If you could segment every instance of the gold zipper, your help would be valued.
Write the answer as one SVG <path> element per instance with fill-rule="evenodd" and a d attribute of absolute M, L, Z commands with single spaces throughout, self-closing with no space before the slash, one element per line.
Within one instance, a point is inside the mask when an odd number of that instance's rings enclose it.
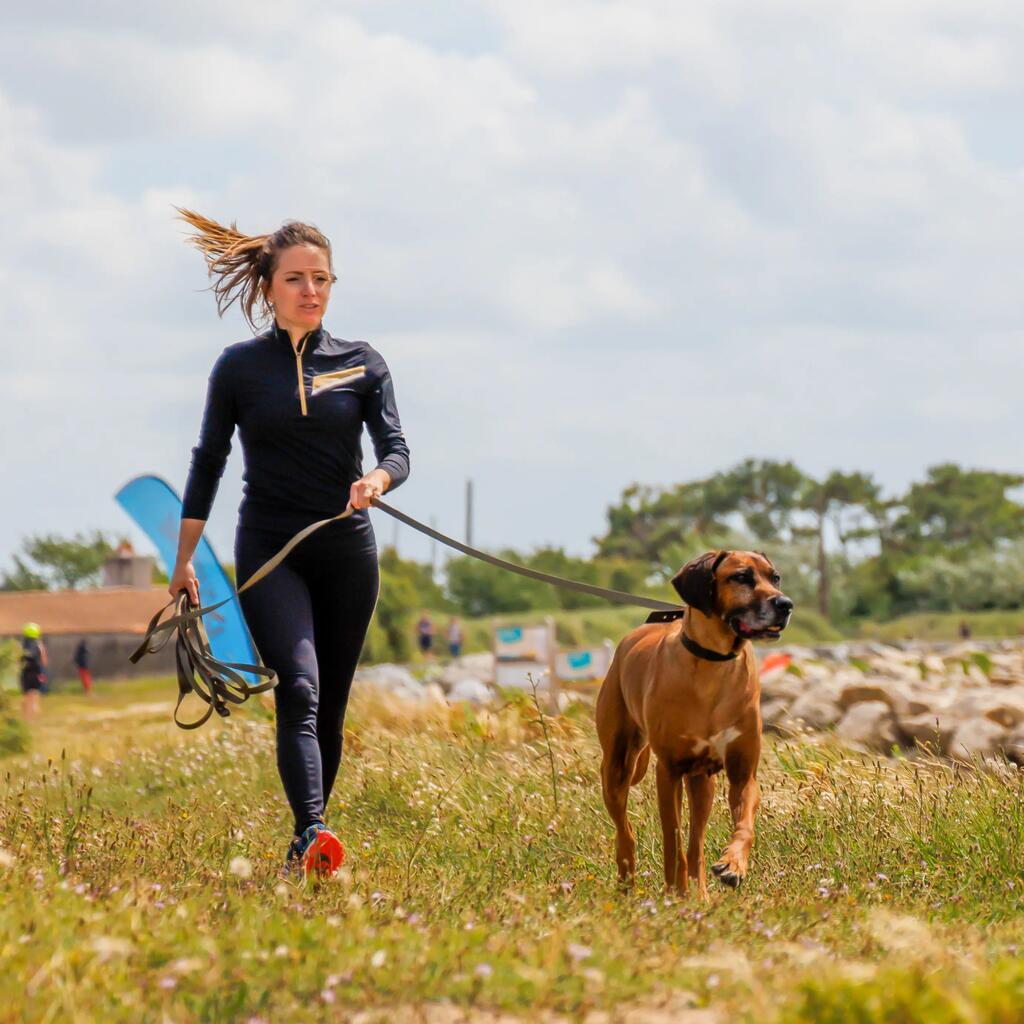
<path fill-rule="evenodd" d="M 296 359 L 299 399 L 300 399 L 301 415 L 308 416 L 304 384 L 302 362 L 301 357 L 307 340 L 309 336 L 308 334 L 301 339 L 296 348 Z"/>

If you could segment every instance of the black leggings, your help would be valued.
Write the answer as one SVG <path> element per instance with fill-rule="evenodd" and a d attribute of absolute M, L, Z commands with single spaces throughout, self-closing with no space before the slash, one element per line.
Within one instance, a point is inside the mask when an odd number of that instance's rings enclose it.
<path fill-rule="evenodd" d="M 239 596 L 243 614 L 262 661 L 277 673 L 280 681 L 274 691 L 277 715 L 277 765 L 295 820 L 295 835 L 323 817 L 341 760 L 343 722 L 354 672 L 379 591 L 379 571 L 372 531 L 350 529 L 348 520 L 324 526 L 300 543 L 277 569 Z M 240 584 L 286 543 L 289 534 L 239 525 L 235 543 L 236 574 Z"/>

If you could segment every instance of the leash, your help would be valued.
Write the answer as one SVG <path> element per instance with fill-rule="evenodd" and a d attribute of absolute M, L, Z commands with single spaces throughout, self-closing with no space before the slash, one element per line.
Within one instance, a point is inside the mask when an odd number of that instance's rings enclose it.
<path fill-rule="evenodd" d="M 134 665 L 145 655 L 159 652 L 176 633 L 176 660 L 179 694 L 173 718 L 181 729 L 196 729 L 205 723 L 215 711 L 223 717 L 229 716 L 231 704 L 240 705 L 252 695 L 268 691 L 278 684 L 276 673 L 267 666 L 220 662 L 213 657 L 202 617 L 226 604 L 271 573 L 301 541 L 323 526 L 349 517 L 355 510 L 350 505 L 339 515 L 313 523 L 295 535 L 271 558 L 254 572 L 232 596 L 209 606 L 193 605 L 184 590 L 155 614 L 148 625 L 143 641 L 129 659 Z M 516 564 L 462 543 L 424 524 L 388 505 L 378 498 L 373 498 L 372 505 L 407 526 L 453 549 L 498 568 L 555 586 L 619 603 L 642 607 L 661 612 L 679 612 L 679 605 L 625 592 L 571 580 Z M 181 703 L 190 692 L 208 705 L 206 712 L 193 723 L 182 722 L 178 716 Z M 265 682 L 252 685 L 241 676 L 242 671 L 263 677 Z M 163 617 L 173 607 L 173 614 Z"/>

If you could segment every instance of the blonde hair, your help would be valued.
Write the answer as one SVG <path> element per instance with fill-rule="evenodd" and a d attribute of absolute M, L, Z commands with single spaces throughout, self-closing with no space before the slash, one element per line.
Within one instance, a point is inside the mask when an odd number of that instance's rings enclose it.
<path fill-rule="evenodd" d="M 295 221 L 287 222 L 272 234 L 250 236 L 242 234 L 234 223 L 226 227 L 191 210 L 175 207 L 179 218 L 195 229 L 186 239 L 198 248 L 206 260 L 220 317 L 237 300 L 248 324 L 256 331 L 259 324 L 272 318 L 273 312 L 266 299 L 266 287 L 271 281 L 281 251 L 294 245 L 308 245 L 325 250 L 334 281 L 331 243 L 315 226 Z"/>

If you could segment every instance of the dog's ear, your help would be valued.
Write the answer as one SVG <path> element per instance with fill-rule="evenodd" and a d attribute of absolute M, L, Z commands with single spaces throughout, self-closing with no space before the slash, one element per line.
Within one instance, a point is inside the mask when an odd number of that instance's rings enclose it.
<path fill-rule="evenodd" d="M 684 603 L 708 616 L 713 615 L 716 599 L 715 571 L 729 552 L 713 551 L 704 554 L 688 562 L 673 578 L 671 582 Z"/>

